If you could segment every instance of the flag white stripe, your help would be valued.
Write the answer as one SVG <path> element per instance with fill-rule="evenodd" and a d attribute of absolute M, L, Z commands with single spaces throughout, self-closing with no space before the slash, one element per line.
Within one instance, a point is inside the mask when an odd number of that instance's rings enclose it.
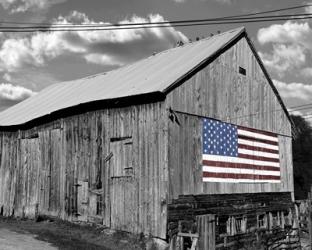
<path fill-rule="evenodd" d="M 203 182 L 214 182 L 231 183 L 265 183 L 279 183 L 282 181 L 278 180 L 260 180 L 242 179 L 235 179 L 225 178 L 207 177 L 203 177 Z"/>
<path fill-rule="evenodd" d="M 276 150 L 280 149 L 277 147 L 279 146 L 273 145 L 257 142 L 251 141 L 243 139 L 238 139 L 238 143 L 240 144 L 252 146 L 265 148 L 270 149 Z"/>
<path fill-rule="evenodd" d="M 230 168 L 226 168 L 210 166 L 203 166 L 203 170 L 204 172 L 219 173 L 224 173 L 243 174 L 248 174 L 261 175 L 280 176 L 280 171 L 275 171 L 257 170 L 248 169 Z"/>
<path fill-rule="evenodd" d="M 238 148 L 238 153 L 239 153 L 255 156 L 266 157 L 270 158 L 279 159 L 279 154 L 270 153 L 258 151 L 244 149 Z"/>
<path fill-rule="evenodd" d="M 236 157 L 234 157 L 215 155 L 203 154 L 203 160 L 208 160 L 220 162 L 240 163 L 245 164 L 249 164 L 263 166 L 267 166 L 280 167 L 279 163 L 275 162 L 271 162 L 255 160 L 248 159 Z"/>
<path fill-rule="evenodd" d="M 248 131 L 244 130 L 238 129 L 238 135 L 243 135 L 254 138 L 262 139 L 274 142 L 278 142 L 278 138 L 277 137 L 273 137 L 271 136 L 265 135 L 258 133 Z"/>

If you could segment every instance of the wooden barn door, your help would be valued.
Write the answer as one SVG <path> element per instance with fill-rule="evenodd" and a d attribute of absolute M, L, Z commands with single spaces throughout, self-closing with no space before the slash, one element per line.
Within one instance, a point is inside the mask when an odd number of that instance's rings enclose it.
<path fill-rule="evenodd" d="M 44 132 L 40 134 L 41 152 L 41 158 L 42 164 L 40 170 L 42 174 L 42 181 L 40 184 L 41 188 L 39 209 L 41 213 L 55 216 L 60 216 L 60 203 L 61 185 L 60 178 L 63 177 L 60 172 L 61 166 L 61 133 L 59 129 L 52 129 L 54 130 Z"/>
<path fill-rule="evenodd" d="M 16 214 L 21 217 L 25 216 L 30 218 L 34 217 L 38 211 L 39 198 L 40 192 L 40 179 L 39 162 L 40 158 L 39 151 L 39 142 L 38 138 L 20 139 L 20 164 L 18 182 L 18 191 L 16 200 L 18 204 Z"/>
<path fill-rule="evenodd" d="M 115 229 L 127 231 L 133 231 L 134 229 L 136 218 L 136 211 L 135 182 L 133 160 L 133 149 L 132 138 L 120 138 L 116 141 L 111 141 L 110 145 L 110 149 L 113 155 L 110 161 L 110 185 L 111 223 L 111 227 Z"/>
<path fill-rule="evenodd" d="M 205 215 L 201 215 L 196 217 L 197 223 L 197 228 L 199 235 L 199 239 L 197 249 L 200 250 L 214 250 L 215 248 L 215 215 L 209 214 Z"/>

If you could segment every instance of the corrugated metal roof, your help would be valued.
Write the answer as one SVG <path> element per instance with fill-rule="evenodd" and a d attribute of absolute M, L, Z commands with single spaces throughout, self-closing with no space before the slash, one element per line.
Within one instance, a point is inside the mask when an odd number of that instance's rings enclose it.
<path fill-rule="evenodd" d="M 33 120 L 50 114 L 57 111 L 82 104 L 100 100 L 113 99 L 157 92 L 163 92 L 175 82 L 208 58 L 209 58 L 219 51 L 244 32 L 244 28 L 240 28 L 219 34 L 206 39 L 162 52 L 121 68 L 105 73 L 77 80 L 59 83 L 49 86 L 34 96 L 16 105 L 11 107 L 0 113 L 0 126 L 11 126 L 24 124 Z"/>

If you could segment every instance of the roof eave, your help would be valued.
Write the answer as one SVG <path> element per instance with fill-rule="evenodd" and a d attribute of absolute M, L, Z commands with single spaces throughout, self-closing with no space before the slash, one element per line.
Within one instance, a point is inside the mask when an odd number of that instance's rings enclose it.
<path fill-rule="evenodd" d="M 46 124 L 59 119 L 98 110 L 113 108 L 128 107 L 128 106 L 144 104 L 159 102 L 165 100 L 166 96 L 162 92 L 154 92 L 124 97 L 111 99 L 99 100 L 80 104 L 59 110 L 53 112 L 43 116 L 34 119 L 29 121 L 22 124 L 2 126 L 0 124 L 0 131 L 14 132 L 14 131 L 30 129 L 41 125 Z"/>

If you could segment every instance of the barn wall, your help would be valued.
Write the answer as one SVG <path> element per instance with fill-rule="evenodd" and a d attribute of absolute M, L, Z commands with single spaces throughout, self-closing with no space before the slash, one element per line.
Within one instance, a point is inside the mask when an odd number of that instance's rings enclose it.
<path fill-rule="evenodd" d="M 117 229 L 138 233 L 150 234 L 162 238 L 166 238 L 166 209 L 165 205 L 167 181 L 167 151 L 166 143 L 167 129 L 161 102 L 130 107 L 97 111 L 58 120 L 52 123 L 30 130 L 13 133 L 1 133 L 0 138 L 1 153 L 0 178 L 0 205 L 3 215 L 9 215 L 33 217 L 39 214 L 55 216 L 68 220 L 76 220 L 96 222 Z"/>
<path fill-rule="evenodd" d="M 264 75 L 245 38 L 242 38 L 238 43 L 225 52 L 214 61 L 193 76 L 188 80 L 167 95 L 167 108 L 176 111 L 182 111 L 190 115 L 175 112 L 176 120 L 169 121 L 169 168 L 170 198 L 176 198 L 180 194 L 198 194 L 205 193 L 209 194 L 232 193 L 272 192 L 293 191 L 292 153 L 291 146 L 291 126 L 276 96 Z M 216 118 L 226 122 L 253 128 L 279 133 L 282 183 L 280 184 L 237 184 L 215 183 L 202 183 L 201 178 L 202 174 L 201 165 L 201 138 L 202 134 L 200 118 L 191 115 L 195 115 Z M 239 67 L 246 68 L 246 76 L 239 74 Z"/>

